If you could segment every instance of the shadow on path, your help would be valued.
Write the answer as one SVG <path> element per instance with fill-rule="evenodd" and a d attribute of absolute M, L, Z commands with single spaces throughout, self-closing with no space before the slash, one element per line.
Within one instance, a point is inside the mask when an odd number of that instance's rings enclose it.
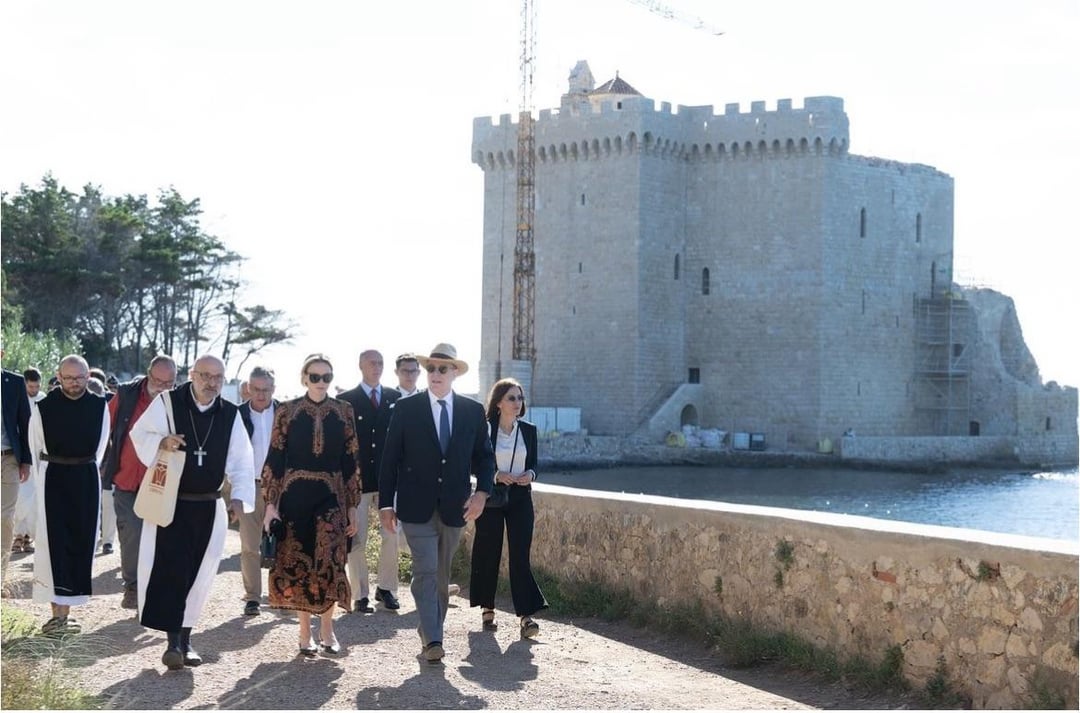
<path fill-rule="evenodd" d="M 248 676 L 237 681 L 233 689 L 223 694 L 214 706 L 199 706 L 204 709 L 212 708 L 254 710 L 281 709 L 321 709 L 330 699 L 344 670 L 332 660 L 319 658 L 305 661 L 298 656 L 295 660 L 283 663 L 260 663 Z M 297 691 L 302 692 L 302 699 L 298 700 Z"/>
<path fill-rule="evenodd" d="M 533 661 L 532 642 L 525 640 L 514 641 L 503 652 L 493 633 L 480 631 L 468 633 L 468 643 L 469 653 L 458 668 L 458 672 L 466 679 L 488 690 L 505 692 L 522 690 L 525 682 L 537 679 L 539 672 L 537 665 Z"/>
<path fill-rule="evenodd" d="M 479 696 L 463 694 L 446 679 L 446 669 L 444 663 L 432 664 L 422 661 L 419 655 L 416 657 L 418 670 L 417 674 L 405 680 L 398 687 L 374 687 L 361 689 L 356 696 L 355 709 L 360 710 L 369 710 L 378 708 L 403 710 L 414 709 L 481 709 L 487 707 L 487 702 Z"/>

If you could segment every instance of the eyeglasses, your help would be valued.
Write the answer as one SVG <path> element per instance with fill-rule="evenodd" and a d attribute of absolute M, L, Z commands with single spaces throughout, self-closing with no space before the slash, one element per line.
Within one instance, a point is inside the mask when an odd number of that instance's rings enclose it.
<path fill-rule="evenodd" d="M 322 382 L 329 384 L 333 381 L 333 372 L 329 372 L 324 374 L 316 373 L 308 373 L 307 376 L 310 382 L 316 384 Z"/>
<path fill-rule="evenodd" d="M 511 395 L 504 397 L 508 400 L 515 403 L 520 401 L 523 402 L 525 401 L 525 396 Z"/>
<path fill-rule="evenodd" d="M 261 388 L 249 387 L 249 389 L 252 393 L 263 394 L 271 394 L 275 391 L 273 387 L 267 388 Z"/>
<path fill-rule="evenodd" d="M 441 374 L 446 374 L 450 370 L 456 368 L 451 365 L 439 365 L 427 364 L 426 369 L 429 374 L 433 373 L 436 371 Z"/>
<path fill-rule="evenodd" d="M 419 374 L 421 370 L 418 368 L 400 368 L 397 370 L 402 373 L 410 375 L 414 375 Z"/>
<path fill-rule="evenodd" d="M 224 380 L 224 374 L 216 374 L 200 371 L 192 371 L 193 374 L 203 380 L 210 383 L 222 383 Z"/>
<path fill-rule="evenodd" d="M 88 380 L 88 375 L 81 375 L 69 376 L 61 375 L 60 380 L 66 383 L 75 383 Z"/>

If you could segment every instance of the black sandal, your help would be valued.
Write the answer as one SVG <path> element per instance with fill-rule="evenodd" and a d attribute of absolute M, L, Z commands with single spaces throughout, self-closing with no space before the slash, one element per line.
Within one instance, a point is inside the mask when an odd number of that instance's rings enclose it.
<path fill-rule="evenodd" d="M 486 610 L 482 612 L 482 628 L 486 631 L 495 631 L 498 629 L 498 625 L 495 619 L 495 610 Z"/>
<path fill-rule="evenodd" d="M 539 634 L 540 628 L 536 622 L 529 617 L 523 617 L 521 621 L 521 637 L 530 639 L 535 637 Z"/>

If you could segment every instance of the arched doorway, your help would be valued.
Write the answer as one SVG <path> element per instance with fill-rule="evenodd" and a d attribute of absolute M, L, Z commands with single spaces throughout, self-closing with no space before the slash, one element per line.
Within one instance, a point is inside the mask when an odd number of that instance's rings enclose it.
<path fill-rule="evenodd" d="M 698 426 L 698 415 L 696 407 L 692 404 L 687 404 L 682 410 L 680 416 L 680 428 L 687 425 Z"/>

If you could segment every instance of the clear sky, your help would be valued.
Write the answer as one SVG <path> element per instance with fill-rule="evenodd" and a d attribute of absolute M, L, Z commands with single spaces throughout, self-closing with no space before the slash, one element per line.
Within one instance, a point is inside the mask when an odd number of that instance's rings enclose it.
<path fill-rule="evenodd" d="M 270 349 L 260 359 L 279 371 L 279 393 L 295 394 L 301 356 L 319 350 L 333 357 L 340 384 L 358 382 L 357 355 L 370 346 L 392 355 L 450 341 L 475 368 L 480 348 L 482 173 L 470 160 L 472 117 L 517 112 L 519 5 L 512 0 L 418 0 L 414 2 L 95 2 L 4 2 L 0 13 L 0 65 L 5 109 L 0 117 L 0 188 L 9 192 L 50 172 L 71 190 L 93 182 L 109 194 L 148 193 L 170 186 L 203 203 L 205 227 L 246 257 L 247 301 L 285 310 L 300 326 L 294 345 Z M 536 108 L 556 107 L 574 63 L 587 59 L 598 84 L 618 74 L 650 99 L 688 105 L 765 102 L 825 95 L 843 97 L 850 121 L 851 153 L 935 166 L 955 178 L 955 277 L 998 289 L 1014 298 L 1025 336 L 1045 379 L 1080 385 L 1076 312 L 1078 301 L 1075 254 L 1080 122 L 1080 1 L 906 0 L 899 2 L 852 0 L 721 2 L 670 0 L 667 7 L 725 30 L 719 38 L 624 0 L 537 0 Z M 457 384 L 464 393 L 477 389 L 475 369 Z"/>

